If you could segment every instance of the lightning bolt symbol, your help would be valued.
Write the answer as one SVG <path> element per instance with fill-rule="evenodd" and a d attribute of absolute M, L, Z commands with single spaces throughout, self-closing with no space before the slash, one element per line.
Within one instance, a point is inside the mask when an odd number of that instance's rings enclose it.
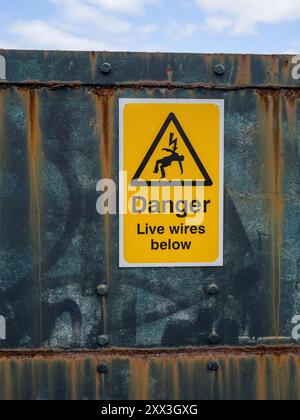
<path fill-rule="evenodd" d="M 177 145 L 178 141 L 177 137 L 175 140 L 174 137 L 174 133 L 170 133 L 170 137 L 169 146 L 173 146 L 173 149 L 176 150 L 177 150 Z"/>

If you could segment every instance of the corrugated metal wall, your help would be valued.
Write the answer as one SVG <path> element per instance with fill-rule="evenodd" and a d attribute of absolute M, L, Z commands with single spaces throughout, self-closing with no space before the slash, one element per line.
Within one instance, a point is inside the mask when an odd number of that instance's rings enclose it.
<path fill-rule="evenodd" d="M 6 62 L 6 79 L 0 81 L 0 314 L 6 321 L 6 340 L 0 340 L 0 398 L 50 399 L 54 398 L 105 399 L 175 399 L 299 399 L 299 347 L 291 339 L 293 317 L 300 313 L 300 224 L 299 81 L 292 79 L 292 57 L 214 55 L 0 51 Z M 225 265 L 221 268 L 118 269 L 118 216 L 101 217 L 96 212 L 96 184 L 100 178 L 111 178 L 118 182 L 118 98 L 174 98 L 225 99 Z M 108 285 L 108 294 L 100 297 L 96 291 L 99 284 Z M 108 337 L 107 349 L 100 348 L 98 337 L 103 335 Z M 213 283 L 218 287 L 218 295 L 208 294 L 207 287 Z M 209 336 L 216 327 L 218 338 L 209 344 Z M 215 71 L 218 64 L 223 64 L 225 72 Z"/>

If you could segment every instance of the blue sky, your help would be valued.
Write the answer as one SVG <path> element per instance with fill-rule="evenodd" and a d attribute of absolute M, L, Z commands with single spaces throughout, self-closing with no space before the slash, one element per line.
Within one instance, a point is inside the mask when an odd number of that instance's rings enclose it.
<path fill-rule="evenodd" d="M 296 53 L 300 51 L 300 0 L 13 0 L 1 2 L 0 29 L 0 48 L 82 50 L 110 50 L 194 52 L 272 53 Z"/>

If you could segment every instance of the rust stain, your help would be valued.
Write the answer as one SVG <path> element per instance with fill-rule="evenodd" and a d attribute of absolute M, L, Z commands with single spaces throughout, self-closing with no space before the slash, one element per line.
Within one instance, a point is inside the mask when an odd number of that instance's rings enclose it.
<path fill-rule="evenodd" d="M 289 159 L 292 159 L 291 164 L 293 168 L 297 167 L 298 146 L 297 137 L 297 101 L 299 97 L 296 92 L 290 91 L 285 93 L 285 103 L 287 118 L 288 136 L 287 140 L 293 152 L 289 154 Z"/>
<path fill-rule="evenodd" d="M 273 244 L 274 250 L 273 263 L 274 271 L 273 271 L 275 291 L 275 306 L 276 310 L 275 331 L 276 336 L 280 336 L 281 294 L 282 259 L 283 231 L 283 214 L 284 204 L 282 196 L 282 176 L 284 163 L 283 162 L 283 153 L 282 126 L 281 119 L 282 117 L 281 98 L 279 95 L 274 97 L 274 101 L 273 108 L 274 112 L 273 133 L 273 158 L 275 163 L 274 167 L 275 173 L 275 194 L 273 200 Z"/>
<path fill-rule="evenodd" d="M 90 60 L 92 72 L 92 78 L 94 82 L 96 74 L 97 68 L 97 53 L 95 51 L 91 51 L 93 52 L 90 52 Z"/>
<path fill-rule="evenodd" d="M 168 374 L 171 378 L 172 390 L 172 395 L 175 400 L 179 400 L 180 398 L 180 391 L 179 387 L 180 387 L 178 370 L 177 361 L 174 359 L 170 359 L 170 357 L 167 361 L 167 376 Z"/>
<path fill-rule="evenodd" d="M 248 55 L 242 55 L 239 57 L 238 68 L 236 84 L 238 87 L 251 84 L 250 82 L 251 78 L 251 57 Z"/>
<path fill-rule="evenodd" d="M 229 372 L 228 373 L 225 378 L 224 386 L 225 398 L 228 399 L 230 398 L 229 392 L 231 383 L 232 383 L 233 379 L 232 372 L 233 374 L 234 370 L 232 366 L 232 362 L 233 362 L 232 358 L 229 356 L 230 357 L 226 357 L 224 363 L 225 369 L 224 367 L 225 372 Z"/>
<path fill-rule="evenodd" d="M 284 56 L 283 65 L 282 74 L 284 79 L 287 84 L 290 79 L 291 77 L 292 68 L 291 65 L 291 61 L 289 57 L 287 55 L 285 58 Z"/>
<path fill-rule="evenodd" d="M 39 399 L 42 395 L 48 399 L 63 398 L 74 400 L 86 398 L 93 399 L 110 399 L 115 397 L 114 392 L 115 387 L 110 385 L 118 378 L 118 389 L 122 389 L 123 395 L 128 394 L 129 399 L 136 400 L 147 400 L 155 398 L 178 400 L 183 399 L 240 400 L 238 399 L 264 400 L 271 399 L 280 400 L 299 398 L 300 368 L 300 351 L 298 347 L 298 353 L 249 355 L 242 354 L 195 354 L 191 356 L 181 355 L 154 357 L 146 357 L 108 356 L 101 358 L 96 354 L 88 356 L 83 352 L 72 359 L 65 357 L 62 351 L 61 356 L 49 359 L 40 356 L 33 359 L 29 359 L 25 357 L 0 357 L 0 380 L 2 385 L 0 391 L 0 399 L 20 399 L 25 395 L 33 399 Z M 209 372 L 206 365 L 213 357 L 219 364 L 220 368 L 218 372 Z M 108 364 L 108 376 L 97 374 L 97 365 L 100 361 Z M 123 370 L 127 365 L 128 375 L 120 376 L 118 372 L 121 365 Z"/>
<path fill-rule="evenodd" d="M 42 213 L 41 190 L 41 175 L 43 163 L 43 156 L 40 138 L 39 111 L 39 102 L 35 89 L 18 89 L 25 106 L 27 117 L 27 149 L 28 173 L 30 197 L 29 210 L 29 227 L 32 255 L 32 273 L 33 285 L 32 289 L 34 306 L 30 308 L 30 316 L 38 314 L 38 319 L 33 319 L 32 323 L 37 326 L 33 330 L 33 341 L 36 346 L 42 344 L 42 252 Z"/>
<path fill-rule="evenodd" d="M 278 380 L 280 385 L 279 390 L 279 397 L 281 400 L 285 400 L 289 399 L 289 395 L 288 391 L 289 387 L 289 383 L 291 379 L 292 375 L 291 364 L 291 358 L 287 358 L 286 357 L 282 358 L 278 358 L 278 364 L 279 376 Z"/>
<path fill-rule="evenodd" d="M 167 70 L 167 77 L 169 82 L 172 82 L 173 78 L 174 71 L 173 70 L 172 66 L 170 65 L 168 65 Z"/>
<path fill-rule="evenodd" d="M 69 362 L 70 364 L 70 390 L 71 400 L 76 400 L 76 398 L 78 394 L 78 390 L 77 386 L 78 382 L 78 368 L 77 361 L 73 359 Z"/>
<path fill-rule="evenodd" d="M 130 360 L 130 400 L 150 400 L 149 368 L 149 360 L 145 359 L 139 359 L 135 360 Z"/>
<path fill-rule="evenodd" d="M 100 385 L 99 374 L 97 370 L 97 368 L 99 361 L 96 359 L 92 359 L 92 369 L 94 372 L 94 377 L 93 375 L 95 386 L 95 400 L 100 400 L 101 396 Z M 105 378 L 103 375 L 103 380 L 105 380 Z M 105 385 L 106 384 L 104 384 L 103 389 Z"/>
<path fill-rule="evenodd" d="M 267 399 L 266 380 L 266 361 L 264 356 L 259 356 L 257 360 L 256 361 L 256 388 L 257 392 L 256 399 L 259 400 L 265 400 Z"/>
<path fill-rule="evenodd" d="M 270 206 L 272 234 L 272 303 L 273 315 L 274 335 L 280 337 L 281 289 L 282 263 L 283 227 L 283 217 L 284 203 L 282 195 L 282 177 L 284 164 L 283 157 L 282 123 L 282 104 L 280 91 L 260 91 L 258 94 L 258 110 L 260 123 L 260 127 L 263 137 L 263 143 L 265 147 L 265 176 L 267 189 L 271 194 L 271 204 Z"/>
<path fill-rule="evenodd" d="M 44 60 L 48 60 L 49 56 L 49 51 L 45 51 L 43 52 Z"/>
<path fill-rule="evenodd" d="M 107 179 L 113 179 L 113 131 L 114 130 L 113 123 L 114 89 L 96 89 L 91 92 L 94 94 L 96 102 L 96 129 L 100 140 L 99 143 L 99 157 L 101 164 L 102 172 L 101 177 Z M 109 214 L 104 216 L 105 230 L 105 261 L 106 283 L 109 287 L 110 284 L 111 272 L 111 261 L 110 257 L 111 243 L 111 218 Z M 106 298 L 102 298 L 102 303 L 103 333 L 107 335 L 107 307 Z"/>
<path fill-rule="evenodd" d="M 105 89 L 116 91 L 120 89 L 127 89 L 142 90 L 147 88 L 152 89 L 167 89 L 171 91 L 177 89 L 190 90 L 201 89 L 211 91 L 209 90 L 227 91 L 254 90 L 260 91 L 262 92 L 267 90 L 272 91 L 294 91 L 299 95 L 300 86 L 294 86 L 292 87 L 287 84 L 273 83 L 258 84 L 244 83 L 238 84 L 206 83 L 200 82 L 191 83 L 163 81 L 144 80 L 134 81 L 114 82 L 110 85 L 90 82 L 91 83 L 86 83 L 77 80 L 71 81 L 52 81 L 42 82 L 38 80 L 27 80 L 19 82 L 0 81 L 0 90 L 16 87 L 20 89 L 39 89 L 46 88 L 51 90 L 64 89 L 78 90 L 82 88 L 85 88 L 91 91 L 97 91 Z M 239 80 L 247 79 L 247 70 L 245 70 L 246 66 L 245 65 L 237 76 L 238 81 Z M 251 69 L 251 66 L 249 66 L 249 73 Z"/>
<path fill-rule="evenodd" d="M 30 391 L 31 396 L 35 391 L 39 399 L 39 393 L 40 391 L 37 385 L 37 376 L 41 368 L 39 363 L 35 368 L 34 364 L 30 364 L 29 367 L 28 372 L 29 370 L 29 375 L 28 377 L 30 385 Z M 34 396 L 30 397 L 33 398 L 33 397 Z"/>
<path fill-rule="evenodd" d="M 195 365 L 197 362 L 198 358 L 191 360 L 191 364 L 189 359 L 184 356 L 183 356 L 181 361 L 180 361 L 179 365 L 181 365 L 181 372 L 183 373 L 181 376 L 181 382 L 180 387 L 182 387 L 182 383 L 184 379 L 185 387 L 185 392 L 189 395 L 193 396 L 195 389 L 195 385 L 193 379 L 193 374 L 195 369 Z M 205 356 L 203 360 L 206 360 Z"/>
<path fill-rule="evenodd" d="M 6 400 L 10 400 L 12 397 L 12 393 L 11 391 L 13 386 L 12 377 L 12 371 L 11 369 L 12 361 L 8 359 L 2 364 L 1 369 L 2 379 L 1 384 L 5 383 L 5 386 L 1 385 L 2 390 L 1 394 L 3 395 L 3 399 Z"/>
<path fill-rule="evenodd" d="M 239 359 L 233 356 L 231 356 L 231 357 L 233 361 L 233 368 L 235 373 L 235 377 L 236 377 L 235 383 L 240 384 L 241 382 L 241 366 L 243 359 L 241 356 L 240 361 L 239 360 Z M 241 393 L 240 387 L 237 387 L 235 395 L 236 395 L 236 399 L 239 400 L 241 399 Z M 240 362 L 241 360 L 241 364 Z"/>
<path fill-rule="evenodd" d="M 52 400 L 55 398 L 54 395 L 54 388 L 52 384 L 54 383 L 54 367 L 53 369 L 54 364 L 50 362 L 51 363 L 47 363 L 47 378 L 48 380 L 47 385 L 47 389 L 48 399 Z"/>
<path fill-rule="evenodd" d="M 266 66 L 268 78 L 268 80 L 271 85 L 276 85 L 274 84 L 278 83 L 280 71 L 279 65 L 280 67 L 280 57 L 275 55 L 271 55 L 273 56 L 269 56 L 267 62 Z"/>
<path fill-rule="evenodd" d="M 209 54 L 208 56 L 207 54 L 207 59 L 205 60 L 206 70 L 206 74 L 213 74 L 214 68 L 216 64 L 214 55 Z M 219 63 L 219 60 L 218 61 Z"/>
<path fill-rule="evenodd" d="M 217 393 L 218 399 L 223 400 L 225 399 L 226 387 L 225 382 L 226 384 L 226 378 L 227 374 L 230 378 L 231 374 L 231 369 L 227 370 L 228 366 L 228 364 L 226 367 L 226 359 L 229 357 L 227 356 L 224 361 L 224 356 L 219 362 L 220 366 L 221 364 L 221 369 L 216 373 L 212 372 L 211 374 L 214 375 L 217 386 L 218 391 Z M 209 397 L 211 398 L 209 399 L 213 399 L 213 395 Z"/>
<path fill-rule="evenodd" d="M 300 401 L 300 363 L 298 358 L 294 356 L 293 357 L 293 365 L 295 368 L 296 372 L 295 379 L 297 390 L 297 397 Z"/>
<path fill-rule="evenodd" d="M 188 359 L 198 356 L 200 357 L 205 356 L 209 357 L 221 355 L 242 356 L 248 357 L 270 355 L 274 356 L 283 355 L 295 355 L 300 357 L 300 347 L 296 345 L 280 345 L 276 346 L 258 345 L 260 346 L 230 347 L 232 346 L 218 347 L 202 347 L 166 348 L 143 349 L 131 348 L 112 348 L 97 350 L 52 350 L 47 349 L 25 350 L 0 350 L 0 359 L 7 358 L 46 359 L 63 359 L 67 360 L 80 357 L 101 357 L 105 358 L 109 357 L 132 358 L 165 358 L 169 357 L 176 358 L 185 357 Z"/>
<path fill-rule="evenodd" d="M 273 380 L 272 381 L 272 393 L 273 399 L 278 400 L 282 399 L 283 384 L 281 381 L 281 371 L 283 366 L 283 362 L 280 355 L 276 355 L 276 356 L 272 358 L 268 356 L 267 357 L 267 362 L 269 366 Z"/>
<path fill-rule="evenodd" d="M 42 344 L 42 311 L 41 307 L 42 291 L 42 227 L 41 204 L 41 188 L 40 184 L 41 180 L 41 167 L 42 153 L 40 139 L 39 114 L 39 108 L 38 99 L 35 90 L 30 90 L 28 94 L 28 140 L 27 144 L 28 152 L 29 174 L 30 184 L 30 222 L 32 239 L 33 253 L 35 259 L 34 263 L 36 271 L 35 276 L 36 280 L 38 315 L 39 313 L 39 328 L 37 341 Z"/>

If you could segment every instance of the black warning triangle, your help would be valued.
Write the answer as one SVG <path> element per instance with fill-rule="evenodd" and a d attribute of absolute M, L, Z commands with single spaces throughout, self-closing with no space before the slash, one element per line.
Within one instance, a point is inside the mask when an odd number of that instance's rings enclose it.
<path fill-rule="evenodd" d="M 212 186 L 213 182 L 206 169 L 200 159 L 191 143 L 182 127 L 174 113 L 170 113 L 149 150 L 145 156 L 142 162 L 134 176 L 131 182 L 131 185 L 136 186 L 145 186 L 145 184 L 149 186 L 164 186 L 164 184 L 168 186 L 180 186 L 184 184 L 184 181 L 169 182 L 157 181 L 159 182 L 147 181 L 141 180 L 141 176 L 144 170 L 163 137 L 169 126 L 173 122 L 176 128 L 197 165 L 205 181 L 192 181 L 192 185 L 195 186 L 200 185 L 208 187 Z"/>

